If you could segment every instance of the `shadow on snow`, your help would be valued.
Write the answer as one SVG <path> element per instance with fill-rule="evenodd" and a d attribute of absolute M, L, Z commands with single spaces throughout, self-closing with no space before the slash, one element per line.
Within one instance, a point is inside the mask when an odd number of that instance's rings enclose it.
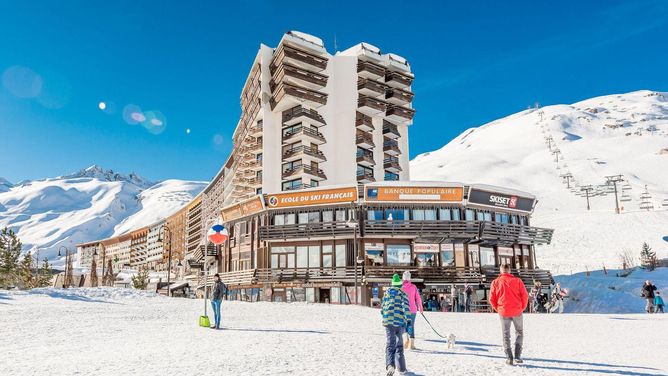
<path fill-rule="evenodd" d="M 265 329 L 243 328 L 231 328 L 223 327 L 224 330 L 231 331 L 254 332 L 266 332 L 273 333 L 271 332 L 284 333 L 296 333 L 317 334 L 330 334 L 330 332 L 314 330 L 302 330 L 280 329 Z"/>

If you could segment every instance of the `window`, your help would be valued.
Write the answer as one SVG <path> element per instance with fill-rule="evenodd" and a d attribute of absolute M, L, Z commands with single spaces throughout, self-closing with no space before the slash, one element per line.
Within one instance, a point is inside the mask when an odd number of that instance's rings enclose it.
<path fill-rule="evenodd" d="M 320 266 L 320 248 L 317 244 L 312 246 L 308 246 L 308 260 L 309 268 L 319 268 Z"/>
<path fill-rule="evenodd" d="M 399 180 L 399 176 L 398 174 L 387 171 L 384 174 L 384 180 L 387 181 L 397 181 Z"/>
<path fill-rule="evenodd" d="M 495 222 L 504 223 L 509 223 L 509 218 L 508 214 L 500 213 L 495 213 L 494 216 L 494 220 Z"/>
<path fill-rule="evenodd" d="M 511 223 L 514 224 L 518 224 L 518 217 L 516 215 L 512 215 L 511 218 Z"/>
<path fill-rule="evenodd" d="M 283 191 L 300 188 L 302 184 L 302 179 L 300 178 L 296 179 L 282 183 L 282 189 Z"/>
<path fill-rule="evenodd" d="M 291 214 L 285 214 L 285 224 L 295 224 L 296 222 L 296 215 L 293 213 L 289 213 Z"/>
<path fill-rule="evenodd" d="M 262 194 L 262 188 L 257 188 L 256 190 L 256 194 Z"/>
<path fill-rule="evenodd" d="M 473 221 L 474 219 L 474 210 L 470 209 L 466 209 L 465 212 L 465 220 L 468 221 Z"/>
<path fill-rule="evenodd" d="M 383 212 L 380 210 L 367 210 L 367 219 L 370 220 L 382 220 L 383 218 Z"/>
<path fill-rule="evenodd" d="M 480 221 L 484 221 L 484 213 L 479 211 L 476 211 L 476 220 Z"/>
<path fill-rule="evenodd" d="M 325 222 L 333 222 L 333 212 L 331 211 L 323 211 L 322 214 L 322 221 Z"/>
<path fill-rule="evenodd" d="M 345 221 L 346 219 L 346 211 L 344 210 L 336 210 L 336 221 Z"/>
<path fill-rule="evenodd" d="M 440 220 L 452 220 L 451 210 L 449 209 L 439 209 L 439 216 Z"/>
<path fill-rule="evenodd" d="M 283 128 L 282 133 L 283 138 L 285 139 L 286 137 L 298 132 L 301 130 L 303 124 L 299 123 L 285 128 Z"/>
<path fill-rule="evenodd" d="M 332 254 L 325 254 L 323 253 L 322 259 L 323 257 L 323 262 L 322 266 L 326 268 L 330 268 L 333 266 L 332 263 Z"/>
<path fill-rule="evenodd" d="M 417 266 L 422 267 L 430 267 L 435 266 L 437 265 L 436 258 L 436 254 L 432 253 L 421 253 L 416 255 L 417 262 Z"/>
<path fill-rule="evenodd" d="M 345 244 L 336 244 L 335 248 L 336 256 L 336 267 L 345 267 L 346 265 L 346 248 Z"/>
<path fill-rule="evenodd" d="M 304 246 L 298 246 L 297 248 L 296 246 L 297 263 L 297 267 L 300 268 L 304 268 L 308 267 L 308 247 Z"/>
<path fill-rule="evenodd" d="M 260 153 L 256 155 L 256 160 L 261 162 L 263 159 L 263 155 L 264 154 Z"/>
<path fill-rule="evenodd" d="M 455 261 L 454 250 L 453 244 L 441 244 L 441 266 L 453 266 L 455 265 Z"/>
<path fill-rule="evenodd" d="M 316 223 L 320 221 L 320 213 L 318 212 L 304 212 L 298 214 L 298 221 L 300 224 L 305 223 Z"/>
<path fill-rule="evenodd" d="M 385 212 L 385 219 L 388 220 L 408 220 L 409 218 L 409 210 L 407 209 L 386 209 Z"/>
<path fill-rule="evenodd" d="M 374 266 L 382 266 L 384 263 L 384 251 L 385 247 L 383 243 L 364 243 L 365 252 L 366 258 L 365 262 L 369 265 Z"/>
<path fill-rule="evenodd" d="M 411 252 L 410 245 L 393 245 L 387 244 L 387 261 L 388 265 L 393 265 L 402 264 L 409 265 L 411 262 Z"/>
<path fill-rule="evenodd" d="M 480 247 L 480 263 L 483 267 L 488 266 L 495 266 L 496 264 L 495 256 L 493 248 Z"/>
<path fill-rule="evenodd" d="M 458 209 L 452 209 L 452 219 L 457 221 L 461 219 L 460 212 L 460 210 Z"/>
<path fill-rule="evenodd" d="M 527 217 L 523 216 L 521 216 L 521 224 L 525 226 L 529 225 L 528 224 L 528 222 Z"/>
<path fill-rule="evenodd" d="M 413 219 L 416 220 L 436 220 L 436 210 L 430 209 L 414 209 L 413 212 Z"/>
<path fill-rule="evenodd" d="M 367 175 L 369 176 L 373 176 L 373 169 L 361 165 L 357 165 L 357 176 L 363 176 Z"/>
<path fill-rule="evenodd" d="M 286 171 L 290 171 L 298 168 L 301 167 L 302 163 L 301 159 L 296 161 L 284 163 L 282 165 L 282 172 L 285 173 Z"/>

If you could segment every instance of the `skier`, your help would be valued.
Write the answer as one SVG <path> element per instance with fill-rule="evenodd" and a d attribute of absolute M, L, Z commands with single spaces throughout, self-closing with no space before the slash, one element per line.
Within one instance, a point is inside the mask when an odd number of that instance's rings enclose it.
<path fill-rule="evenodd" d="M 643 286 L 641 291 L 641 296 L 645 298 L 647 302 L 646 305 L 646 313 L 653 313 L 655 296 L 655 292 L 658 288 L 650 282 L 652 281 L 647 280 Z"/>
<path fill-rule="evenodd" d="M 656 291 L 654 301 L 655 309 L 655 313 L 660 313 L 658 312 L 664 313 L 664 302 L 661 296 L 659 291 Z"/>
<path fill-rule="evenodd" d="M 226 288 L 224 284 L 221 280 L 219 274 L 214 274 L 214 281 L 211 299 L 211 302 L 214 315 L 214 321 L 215 325 L 210 328 L 214 329 L 220 329 L 221 313 L 221 305 L 222 301 Z"/>
<path fill-rule="evenodd" d="M 532 304 L 531 309 L 532 313 L 539 313 L 540 311 L 539 307 L 540 303 L 541 291 L 542 284 L 539 282 L 535 282 L 534 286 L 531 291 L 530 295 Z"/>
<path fill-rule="evenodd" d="M 552 303 L 550 311 L 552 314 L 558 311 L 561 315 L 564 310 L 564 302 L 563 300 L 566 295 L 566 291 L 561 288 L 560 283 L 557 283 L 552 291 Z"/>
<path fill-rule="evenodd" d="M 526 309 L 528 302 L 528 294 L 525 286 L 522 280 L 510 274 L 511 268 L 509 264 L 501 265 L 500 271 L 501 275 L 492 282 L 489 301 L 494 310 L 499 313 L 502 325 L 502 329 L 503 345 L 506 356 L 506 364 L 513 365 L 513 360 L 517 363 L 523 363 L 521 356 L 523 340 L 523 318 L 522 313 Z M 510 328 L 512 322 L 516 333 L 515 350 L 514 355 L 511 348 L 510 333 Z"/>
<path fill-rule="evenodd" d="M 420 293 L 415 285 L 411 281 L 411 275 L 410 271 L 404 271 L 402 278 L 403 279 L 402 290 L 407 294 L 410 311 L 410 316 L 404 337 L 404 348 L 415 350 L 415 321 L 418 307 L 421 313 L 424 311 L 423 304 Z"/>
<path fill-rule="evenodd" d="M 392 280 L 392 284 L 386 291 L 382 299 L 381 308 L 382 322 L 386 332 L 386 368 L 388 376 L 393 376 L 395 369 L 395 362 L 398 364 L 400 373 L 406 373 L 406 367 L 404 353 L 404 347 L 401 340 L 405 328 L 410 324 L 411 316 L 409 306 L 409 300 L 407 295 L 402 288 L 402 281 L 398 274 L 394 274 Z"/>

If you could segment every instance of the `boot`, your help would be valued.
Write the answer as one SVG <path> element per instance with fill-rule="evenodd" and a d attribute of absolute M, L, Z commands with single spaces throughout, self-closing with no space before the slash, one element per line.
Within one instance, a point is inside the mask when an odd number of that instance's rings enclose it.
<path fill-rule="evenodd" d="M 393 376 L 395 371 L 395 367 L 392 365 L 388 365 L 386 369 L 387 373 L 385 374 L 388 376 Z"/>
<path fill-rule="evenodd" d="M 415 340 L 416 339 L 412 338 L 409 340 L 410 344 L 410 350 L 414 350 L 416 349 L 415 344 Z"/>
<path fill-rule="evenodd" d="M 409 349 L 410 343 L 410 338 L 408 334 L 406 333 L 403 334 L 404 339 L 403 344 L 404 349 Z"/>
<path fill-rule="evenodd" d="M 508 349 L 507 351 L 506 349 L 506 364 L 509 365 L 513 365 L 513 357 L 512 350 Z"/>
<path fill-rule="evenodd" d="M 522 347 L 518 344 L 516 344 L 515 347 L 515 353 L 514 362 L 518 364 L 522 364 L 523 362 L 523 360 L 521 358 Z"/>

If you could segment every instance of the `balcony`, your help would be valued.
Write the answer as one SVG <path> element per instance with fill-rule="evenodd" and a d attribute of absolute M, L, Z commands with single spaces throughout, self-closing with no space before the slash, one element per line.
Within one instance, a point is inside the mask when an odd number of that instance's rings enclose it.
<path fill-rule="evenodd" d="M 283 170 L 282 177 L 283 179 L 287 179 L 296 177 L 303 174 L 310 176 L 311 180 L 325 180 L 326 176 L 323 170 L 318 168 L 313 167 L 309 165 L 303 165 L 296 166 L 292 168 Z"/>
<path fill-rule="evenodd" d="M 316 110 L 304 108 L 303 106 L 299 105 L 282 112 L 282 121 L 283 125 L 287 126 L 294 125 L 298 123 L 302 123 L 305 121 L 315 126 L 322 126 L 326 124 L 323 118 Z"/>
<path fill-rule="evenodd" d="M 371 117 L 360 112 L 356 112 L 356 125 L 357 129 L 364 131 L 369 132 L 373 131 L 375 128 L 373 124 L 372 119 Z"/>
<path fill-rule="evenodd" d="M 412 120 L 415 114 L 415 110 L 411 108 L 404 107 L 396 105 L 390 104 L 387 109 L 386 113 L 387 119 L 403 122 L 408 122 Z"/>
<path fill-rule="evenodd" d="M 327 94 L 299 87 L 285 83 L 281 83 L 277 85 L 270 101 L 271 109 L 275 111 L 281 111 L 297 104 L 306 103 L 313 107 L 318 108 L 326 104 L 327 102 Z"/>
<path fill-rule="evenodd" d="M 307 146 L 301 145 L 288 150 L 284 151 L 283 155 L 283 159 L 285 162 L 294 161 L 300 159 L 304 157 L 309 157 L 314 160 L 322 162 L 327 160 L 324 155 L 319 149 Z"/>
<path fill-rule="evenodd" d="M 299 184 L 290 186 L 284 189 L 284 191 L 300 190 L 302 189 L 315 188 L 319 186 L 316 184 L 311 184 L 305 183 L 303 184 Z"/>
<path fill-rule="evenodd" d="M 401 137 L 401 135 L 398 130 L 398 126 L 386 120 L 383 120 L 383 134 L 385 137 L 395 139 Z"/>
<path fill-rule="evenodd" d="M 550 244 L 554 230 L 550 229 L 533 227 L 511 224 L 484 221 L 481 227 L 481 236 L 482 244 L 504 245 L 521 244 L 534 245 Z"/>
<path fill-rule="evenodd" d="M 302 141 L 302 143 L 311 143 L 320 145 L 325 143 L 326 141 L 324 137 L 321 133 L 314 129 L 307 127 L 302 126 L 294 128 L 293 130 L 283 133 L 283 143 L 288 141 L 293 142 L 298 141 Z"/>
<path fill-rule="evenodd" d="M 388 157 L 390 158 L 385 158 L 383 162 L 384 168 L 386 170 L 394 173 L 398 173 L 402 171 L 400 164 L 399 159 L 395 157 Z"/>
<path fill-rule="evenodd" d="M 273 76 L 270 82 L 270 87 L 273 92 L 278 84 L 282 82 L 293 84 L 297 86 L 302 86 L 314 90 L 319 90 L 323 88 L 327 85 L 328 77 L 324 75 L 313 72 L 288 64 L 283 64 L 278 66 L 275 70 L 271 72 Z"/>
<path fill-rule="evenodd" d="M 379 65 L 372 63 L 368 61 L 358 60 L 357 68 L 357 72 L 359 76 L 365 78 L 378 80 L 382 80 L 385 76 L 385 68 Z"/>
<path fill-rule="evenodd" d="M 263 145 L 262 142 L 256 142 L 250 143 L 246 146 L 244 151 L 250 153 L 256 154 L 258 153 L 262 153 L 263 149 Z"/>
<path fill-rule="evenodd" d="M 244 162 L 240 163 L 240 167 L 254 171 L 263 169 L 262 168 L 262 160 L 254 159 L 253 160 L 246 162 Z"/>
<path fill-rule="evenodd" d="M 369 97 L 385 97 L 386 86 L 376 81 L 369 79 L 363 78 L 359 78 L 357 87 L 359 93 Z"/>
<path fill-rule="evenodd" d="M 357 164 L 359 164 L 368 167 L 372 167 L 376 164 L 373 157 L 373 153 L 370 151 L 364 151 L 358 150 L 356 155 L 357 157 Z"/>
<path fill-rule="evenodd" d="M 390 86 L 397 88 L 407 88 L 412 84 L 413 78 L 412 76 L 394 71 L 390 71 L 388 70 L 385 75 L 385 83 Z"/>
<path fill-rule="evenodd" d="M 357 182 L 363 184 L 375 182 L 376 180 L 373 174 L 373 172 L 369 171 L 357 171 Z"/>
<path fill-rule="evenodd" d="M 357 130 L 356 135 L 356 144 L 359 146 L 367 149 L 372 148 L 375 146 L 372 135 L 369 133 Z"/>
<path fill-rule="evenodd" d="M 383 146 L 383 149 L 385 153 L 396 156 L 401 154 L 397 141 L 391 139 L 385 138 Z"/>
<path fill-rule="evenodd" d="M 480 236 L 480 227 L 482 222 L 478 221 L 451 221 L 429 220 L 365 220 L 364 225 L 365 235 L 379 235 L 393 237 L 400 237 L 405 236 L 429 238 L 439 238 L 447 240 L 466 240 L 475 239 Z"/>
<path fill-rule="evenodd" d="M 249 129 L 248 135 L 253 137 L 257 137 L 262 135 L 263 129 L 263 121 L 259 120 L 252 126 Z"/>
<path fill-rule="evenodd" d="M 363 113 L 370 116 L 374 116 L 383 113 L 387 110 L 387 104 L 383 101 L 373 98 L 361 95 L 360 95 L 358 99 L 358 110 Z"/>
<path fill-rule="evenodd" d="M 385 172 L 384 176 L 384 180 L 387 181 L 397 181 L 399 180 L 399 176 L 397 174 L 388 172 Z"/>
<path fill-rule="evenodd" d="M 398 105 L 407 105 L 411 103 L 413 99 L 414 95 L 413 93 L 409 91 L 396 88 L 391 88 L 387 90 L 385 97 L 386 101 Z"/>
<path fill-rule="evenodd" d="M 411 272 L 411 276 L 432 283 L 449 284 L 458 283 L 478 284 L 482 282 L 484 278 L 479 268 L 469 267 L 421 267 L 401 265 L 373 266 L 368 265 L 365 269 L 365 276 L 368 281 L 386 281 L 391 280 L 393 275 L 407 270 Z"/>
<path fill-rule="evenodd" d="M 346 221 L 336 221 L 332 222 L 325 222 L 279 225 L 268 225 L 260 227 L 260 241 L 279 241 L 290 239 L 307 239 L 321 237 L 344 236 L 349 236 L 354 235 L 355 227 L 350 227 Z"/>
<path fill-rule="evenodd" d="M 287 63 L 302 68 L 318 72 L 325 70 L 327 66 L 328 58 L 321 56 L 290 46 L 283 44 L 277 50 L 274 55 L 271 65 L 273 67 L 277 67 L 282 64 Z"/>
<path fill-rule="evenodd" d="M 252 187 L 260 187 L 262 184 L 262 177 L 261 175 L 253 178 L 247 179 L 246 183 L 245 184 Z"/>

